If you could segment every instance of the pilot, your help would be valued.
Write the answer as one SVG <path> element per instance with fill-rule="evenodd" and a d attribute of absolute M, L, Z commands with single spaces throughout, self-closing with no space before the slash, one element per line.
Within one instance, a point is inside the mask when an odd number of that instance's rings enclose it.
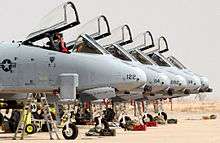
<path fill-rule="evenodd" d="M 73 51 L 77 52 L 81 52 L 84 47 L 84 43 L 79 43 L 81 44 L 77 45 L 76 49 Z"/>
<path fill-rule="evenodd" d="M 65 53 L 69 53 L 67 46 L 66 48 L 66 43 L 64 41 L 63 35 L 60 33 L 56 33 L 54 37 L 54 41 L 55 47 L 56 49 L 58 46 L 58 51 Z"/>

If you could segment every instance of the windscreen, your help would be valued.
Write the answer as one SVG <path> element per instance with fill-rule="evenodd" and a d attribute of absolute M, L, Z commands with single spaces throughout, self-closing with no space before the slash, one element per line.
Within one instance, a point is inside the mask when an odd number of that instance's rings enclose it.
<path fill-rule="evenodd" d="M 170 67 L 170 66 L 167 62 L 166 64 L 166 60 L 165 62 L 161 57 L 154 53 L 150 54 L 147 56 L 150 57 L 157 65 L 162 66 Z"/>
<path fill-rule="evenodd" d="M 115 57 L 125 61 L 133 61 L 120 50 L 115 46 L 113 45 L 110 46 L 105 49 Z"/>
<path fill-rule="evenodd" d="M 141 63 L 147 65 L 154 65 L 152 63 L 139 53 L 136 51 L 131 51 L 130 54 L 134 57 Z"/>
<path fill-rule="evenodd" d="M 75 42 L 73 49 L 73 52 L 82 53 L 98 54 L 109 54 L 106 50 L 99 45 L 94 39 L 87 35 L 83 35 L 85 36 L 80 36 Z"/>
<path fill-rule="evenodd" d="M 175 58 L 172 56 L 171 56 L 167 58 L 171 64 L 180 69 L 186 69 L 186 67 L 180 62 Z"/>

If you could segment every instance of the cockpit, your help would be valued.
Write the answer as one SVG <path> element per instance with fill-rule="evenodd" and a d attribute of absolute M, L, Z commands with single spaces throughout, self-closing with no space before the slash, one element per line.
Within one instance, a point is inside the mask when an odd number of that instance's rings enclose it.
<path fill-rule="evenodd" d="M 128 25 L 124 25 L 119 27 L 118 27 L 112 30 L 110 35 L 107 37 L 106 35 L 106 38 L 102 38 L 98 39 L 98 43 L 101 45 L 110 53 L 115 57 L 120 59 L 124 61 L 136 61 L 137 63 L 137 60 L 125 50 L 122 46 L 123 46 L 132 42 L 132 38 L 130 29 Z"/>
<path fill-rule="evenodd" d="M 179 61 L 178 61 L 175 57 L 171 56 L 166 59 L 174 66 L 180 69 L 186 69 L 186 67 Z"/>
<path fill-rule="evenodd" d="M 78 53 L 97 54 L 109 54 L 109 52 L 105 49 L 98 43 L 94 40 L 98 40 L 110 35 L 110 30 L 107 18 L 103 15 L 100 16 L 95 18 L 91 20 L 82 26 L 78 32 L 78 35 L 80 35 L 77 39 L 68 43 L 67 46 L 70 49 L 72 49 L 72 52 Z"/>
<path fill-rule="evenodd" d="M 86 34 L 82 34 L 84 35 L 79 36 L 75 42 L 73 43 L 75 44 L 70 44 L 70 46 L 67 47 L 71 47 L 71 45 L 72 45 L 73 49 L 72 47 L 72 52 L 78 53 L 82 53 L 97 54 L 109 54 L 106 50 L 97 43 L 93 38 Z"/>
<path fill-rule="evenodd" d="M 78 14 L 74 5 L 72 2 L 65 2 L 53 10 L 43 18 L 42 18 L 40 22 L 36 28 L 34 28 L 33 32 L 28 35 L 26 39 L 22 43 L 22 44 L 27 45 L 29 45 L 45 49 L 58 51 L 57 45 L 58 46 L 57 40 L 59 40 L 59 45 L 63 45 L 61 46 L 67 48 L 67 52 L 70 49 L 65 45 L 66 41 L 64 42 L 65 39 L 63 35 L 65 30 L 69 29 L 79 24 L 80 24 L 78 16 Z"/>
<path fill-rule="evenodd" d="M 117 47 L 113 44 L 109 46 L 105 49 L 115 57 L 125 61 L 132 61 L 131 58 L 130 58 Z"/>
<path fill-rule="evenodd" d="M 164 66 L 169 67 L 171 66 L 163 59 L 158 55 L 154 53 L 152 53 L 147 56 L 149 57 L 160 66 Z"/>
<path fill-rule="evenodd" d="M 135 50 L 133 51 L 131 51 L 130 54 L 136 58 L 140 63 L 147 65 L 153 65 L 152 62 L 151 62 L 145 58 L 145 57 Z"/>

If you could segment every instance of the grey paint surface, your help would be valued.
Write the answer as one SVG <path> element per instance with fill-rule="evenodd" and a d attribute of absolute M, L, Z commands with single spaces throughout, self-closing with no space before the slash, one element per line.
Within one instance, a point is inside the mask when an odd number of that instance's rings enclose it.
<path fill-rule="evenodd" d="M 68 54 L 55 51 L 46 50 L 41 48 L 31 46 L 12 44 L 0 44 L 0 61 L 9 60 L 17 66 L 13 67 L 10 67 L 10 71 L 3 70 L 1 67 L 0 72 L 0 76 L 1 80 L 0 93 L 5 93 L 30 92 L 39 92 L 41 91 L 50 92 L 59 87 L 58 80 L 58 76 L 63 73 L 77 73 L 79 76 L 79 90 L 91 89 L 92 88 L 109 86 L 111 87 L 118 88 L 120 91 L 123 90 L 136 88 L 143 85 L 145 83 L 146 79 L 144 72 L 135 68 L 125 64 L 110 55 L 78 53 L 72 53 Z M 140 81 L 127 79 L 127 74 L 135 74 Z M 54 57 L 54 61 L 50 61 L 50 57 Z M 4 68 L 9 68 L 5 63 Z"/>

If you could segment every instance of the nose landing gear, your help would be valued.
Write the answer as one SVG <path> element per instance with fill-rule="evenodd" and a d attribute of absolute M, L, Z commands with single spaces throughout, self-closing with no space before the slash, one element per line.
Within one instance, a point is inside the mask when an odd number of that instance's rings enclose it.
<path fill-rule="evenodd" d="M 63 128 L 62 133 L 65 139 L 69 140 L 73 140 L 77 138 L 78 134 L 78 129 L 75 124 L 71 123 L 66 124 Z"/>

